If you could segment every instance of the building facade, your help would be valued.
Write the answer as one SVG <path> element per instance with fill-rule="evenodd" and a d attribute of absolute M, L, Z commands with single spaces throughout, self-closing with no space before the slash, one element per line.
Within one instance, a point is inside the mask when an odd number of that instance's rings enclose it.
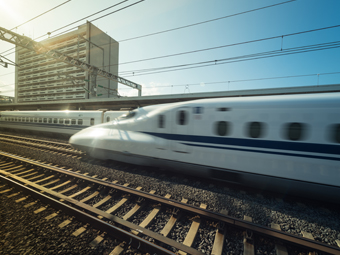
<path fill-rule="evenodd" d="M 53 58 L 47 58 L 41 54 L 16 46 L 16 63 L 20 66 L 16 67 L 15 78 L 15 100 L 17 103 L 30 102 L 71 100 L 95 98 L 108 98 L 117 96 L 117 82 L 103 78 L 98 76 L 95 82 L 93 82 L 94 77 L 80 68 L 73 66 Z M 119 43 L 88 21 L 86 24 L 79 26 L 77 30 L 52 38 L 47 39 L 40 42 L 45 46 L 104 70 L 113 74 L 118 75 L 118 63 Z"/>

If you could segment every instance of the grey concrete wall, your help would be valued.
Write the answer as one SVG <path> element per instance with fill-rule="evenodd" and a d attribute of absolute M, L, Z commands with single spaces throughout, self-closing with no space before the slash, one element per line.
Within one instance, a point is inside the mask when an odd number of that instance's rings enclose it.
<path fill-rule="evenodd" d="M 87 38 L 85 38 L 89 41 L 87 44 L 87 51 L 88 49 L 87 59 L 88 63 L 97 67 L 113 74 L 118 75 L 118 65 L 119 43 L 113 39 L 111 37 L 95 26 L 89 22 L 87 24 Z M 112 90 L 105 89 L 97 86 L 97 94 L 103 94 L 97 98 L 103 98 L 116 97 L 117 94 L 115 90 L 118 88 L 117 82 L 110 80 L 97 76 L 96 84 L 110 89 Z M 90 98 L 94 98 L 95 96 L 90 95 Z M 91 78 L 89 76 L 89 81 Z"/>

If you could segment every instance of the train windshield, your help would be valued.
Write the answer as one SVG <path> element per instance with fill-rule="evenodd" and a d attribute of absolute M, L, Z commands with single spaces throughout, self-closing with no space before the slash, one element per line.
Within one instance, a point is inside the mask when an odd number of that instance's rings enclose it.
<path fill-rule="evenodd" d="M 119 120 L 123 120 L 131 118 L 135 116 L 137 112 L 136 111 L 132 111 L 119 117 L 118 118 Z"/>

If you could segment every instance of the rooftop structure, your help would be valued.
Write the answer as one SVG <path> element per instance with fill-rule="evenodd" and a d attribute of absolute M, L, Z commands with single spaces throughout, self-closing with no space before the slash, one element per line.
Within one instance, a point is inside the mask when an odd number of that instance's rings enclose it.
<path fill-rule="evenodd" d="M 16 67 L 15 82 L 15 99 L 16 103 L 34 102 L 43 102 L 67 100 L 102 98 L 117 97 L 117 82 L 109 79 L 100 79 L 97 88 L 90 86 L 92 76 L 86 71 L 53 58 L 46 58 L 44 55 L 16 46 L 16 62 L 20 67 Z M 118 59 L 119 45 L 120 44 L 88 21 L 86 24 L 79 26 L 77 30 L 53 38 L 47 39 L 41 42 L 44 46 L 85 62 L 116 75 L 118 74 Z"/>

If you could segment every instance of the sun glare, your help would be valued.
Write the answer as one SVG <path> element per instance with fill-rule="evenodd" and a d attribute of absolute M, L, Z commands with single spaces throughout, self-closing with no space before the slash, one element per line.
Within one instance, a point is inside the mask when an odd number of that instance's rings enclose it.
<path fill-rule="evenodd" d="M 8 16 L 14 20 L 19 23 L 20 22 L 22 22 L 22 18 L 13 10 L 11 6 L 9 6 L 6 2 L 6 0 L 0 0 L 0 5 L 1 11 L 3 14 L 7 14 Z"/>

